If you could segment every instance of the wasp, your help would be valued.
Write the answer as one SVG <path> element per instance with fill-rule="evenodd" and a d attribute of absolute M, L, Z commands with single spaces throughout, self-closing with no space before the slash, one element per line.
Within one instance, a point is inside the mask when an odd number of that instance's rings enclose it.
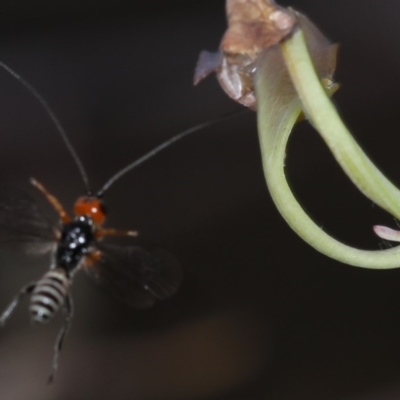
<path fill-rule="evenodd" d="M 105 192 L 120 178 L 170 145 L 188 135 L 227 118 L 221 117 L 193 127 L 172 137 L 116 173 L 95 193 L 90 190 L 89 181 L 82 162 L 57 117 L 46 101 L 33 86 L 4 63 L 0 62 L 0 66 L 8 72 L 24 85 L 39 102 L 52 120 L 78 168 L 86 190 L 86 195 L 77 199 L 73 208 L 74 215 L 70 216 L 58 199 L 38 180 L 31 178 L 30 182 L 48 201 L 59 217 L 59 225 L 53 226 L 43 215 L 34 199 L 24 191 L 12 187 L 0 191 L 0 243 L 12 245 L 16 244 L 30 254 L 50 253 L 50 268 L 41 278 L 23 287 L 0 316 L 0 326 L 4 325 L 24 296 L 30 295 L 29 311 L 32 322 L 42 324 L 49 322 L 59 310 L 64 310 L 65 320 L 55 342 L 52 369 L 48 382 L 52 382 L 57 371 L 59 355 L 66 335 L 70 327 L 73 315 L 73 305 L 71 293 L 71 287 L 75 274 L 79 271 L 84 270 L 99 283 L 128 305 L 138 308 L 150 307 L 158 300 L 163 300 L 173 295 L 177 290 L 182 280 L 182 268 L 176 257 L 164 249 L 133 244 L 124 246 L 108 244 L 102 240 L 108 236 L 137 236 L 137 231 L 123 231 L 104 227 L 106 213 L 103 198 Z"/>

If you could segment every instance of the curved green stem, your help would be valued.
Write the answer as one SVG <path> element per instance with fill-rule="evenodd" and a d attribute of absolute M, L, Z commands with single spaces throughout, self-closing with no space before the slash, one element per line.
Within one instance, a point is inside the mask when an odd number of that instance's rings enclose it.
<path fill-rule="evenodd" d="M 316 74 L 306 46 L 302 32 L 298 30 L 290 39 L 283 42 L 281 46 L 283 56 L 292 81 L 301 100 L 303 110 L 328 145 L 334 156 L 345 172 L 357 187 L 371 200 L 400 220 L 400 192 L 377 168 L 364 153 L 344 124 L 332 102 L 326 94 Z"/>
<path fill-rule="evenodd" d="M 313 68 L 301 31 L 298 31 L 282 45 L 282 53 L 279 48 L 270 50 L 261 64 L 255 78 L 258 108 L 257 117 L 264 171 L 268 187 L 272 197 L 281 214 L 296 233 L 315 249 L 328 256 L 341 262 L 359 267 L 379 269 L 396 268 L 400 266 L 400 247 L 384 250 L 371 251 L 356 249 L 346 245 L 331 237 L 312 221 L 299 204 L 289 188 L 284 171 L 284 162 L 288 139 L 303 106 L 306 113 L 321 133 L 345 171 L 364 193 L 382 207 L 393 213 L 396 217 L 400 217 L 400 198 L 399 191 L 381 174 L 365 155 L 351 136 L 339 118 L 335 109 L 327 97 Z M 277 63 L 282 61 L 282 54 L 290 72 L 290 78 L 285 68 L 276 68 Z M 296 91 L 290 83 L 290 79 L 296 86 Z"/>

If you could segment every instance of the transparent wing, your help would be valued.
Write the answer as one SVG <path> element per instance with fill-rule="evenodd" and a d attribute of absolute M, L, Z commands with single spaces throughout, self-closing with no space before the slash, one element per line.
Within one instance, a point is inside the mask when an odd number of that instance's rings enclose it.
<path fill-rule="evenodd" d="M 96 264 L 85 267 L 86 271 L 99 283 L 108 289 L 118 298 L 122 301 L 133 307 L 140 308 L 146 308 L 152 306 L 156 300 L 163 300 L 174 294 L 177 290 L 182 280 L 182 270 L 179 261 L 170 253 L 163 249 L 138 246 L 119 246 L 101 243 L 97 243 L 96 247 L 101 253 L 100 259 Z"/>
<path fill-rule="evenodd" d="M 2 186 L 0 189 L 0 247 L 13 249 L 18 248 L 33 253 L 43 253 L 50 250 L 54 243 L 54 232 L 51 225 L 41 213 L 35 201 L 25 192 L 17 188 L 10 186 Z"/>

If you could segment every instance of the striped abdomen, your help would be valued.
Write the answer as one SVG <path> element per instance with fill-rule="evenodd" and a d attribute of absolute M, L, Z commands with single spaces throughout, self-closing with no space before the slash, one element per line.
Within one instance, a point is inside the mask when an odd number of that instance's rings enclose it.
<path fill-rule="evenodd" d="M 46 323 L 51 319 L 64 303 L 67 295 L 70 283 L 70 280 L 63 269 L 57 268 L 47 272 L 36 284 L 31 296 L 29 309 L 32 321 L 36 323 Z"/>

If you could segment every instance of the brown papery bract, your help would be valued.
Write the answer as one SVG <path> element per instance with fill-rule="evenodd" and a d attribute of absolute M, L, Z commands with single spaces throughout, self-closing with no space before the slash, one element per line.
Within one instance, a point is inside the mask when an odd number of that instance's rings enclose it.
<path fill-rule="evenodd" d="M 201 52 L 195 72 L 194 83 L 198 83 L 212 72 L 216 72 L 220 84 L 224 91 L 234 100 L 252 109 L 256 110 L 256 103 L 253 84 L 253 75 L 255 71 L 255 62 L 261 52 L 278 43 L 296 28 L 296 14 L 291 10 L 278 6 L 274 1 L 262 0 L 227 0 L 226 7 L 228 22 L 228 26 L 220 45 L 220 49 L 217 53 Z"/>
<path fill-rule="evenodd" d="M 195 71 L 194 83 L 196 84 L 214 71 L 222 88 L 235 101 L 253 110 L 257 110 L 254 85 L 254 77 L 257 69 L 262 68 L 262 59 L 261 55 L 290 36 L 299 27 L 304 32 L 309 50 L 312 54 L 316 67 L 320 72 L 322 83 L 331 95 L 338 87 L 332 83 L 332 77 L 335 67 L 337 46 L 331 44 L 307 17 L 291 9 L 287 9 L 279 6 L 273 1 L 263 0 L 227 0 L 226 5 L 228 27 L 222 39 L 219 52 L 213 53 L 205 51 L 201 52 Z"/>
<path fill-rule="evenodd" d="M 253 60 L 257 57 L 261 51 L 279 42 L 285 37 L 292 32 L 295 25 L 296 20 L 293 12 L 276 5 L 274 1 L 258 0 L 227 0 L 226 7 L 228 22 L 228 28 L 223 37 L 220 47 L 226 56 L 235 56 L 240 55 L 248 57 Z"/>

